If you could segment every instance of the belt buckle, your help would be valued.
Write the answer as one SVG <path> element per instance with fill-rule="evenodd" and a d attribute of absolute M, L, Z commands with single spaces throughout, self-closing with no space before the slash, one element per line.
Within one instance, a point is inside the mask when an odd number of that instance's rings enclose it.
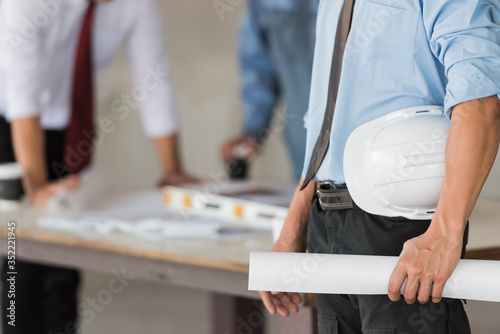
<path fill-rule="evenodd" d="M 332 181 L 318 181 L 316 190 L 320 205 L 323 210 L 340 210 L 351 209 L 353 208 L 352 199 L 347 189 L 338 189 Z"/>
<path fill-rule="evenodd" d="M 332 181 L 318 181 L 317 184 L 317 188 L 316 190 L 318 194 L 321 193 L 335 192 L 337 189 L 335 185 Z"/>

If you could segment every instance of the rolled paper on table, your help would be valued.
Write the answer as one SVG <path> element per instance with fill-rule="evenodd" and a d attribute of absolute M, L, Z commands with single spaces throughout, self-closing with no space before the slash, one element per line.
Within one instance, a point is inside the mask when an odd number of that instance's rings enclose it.
<path fill-rule="evenodd" d="M 333 294 L 376 295 L 386 295 L 390 276 L 398 261 L 398 257 L 299 253 L 265 252 L 251 252 L 250 257 L 249 290 L 264 291 Z M 459 264 L 445 286 L 443 296 L 447 298 L 500 302 L 500 261 L 472 260 L 460 260 Z"/>

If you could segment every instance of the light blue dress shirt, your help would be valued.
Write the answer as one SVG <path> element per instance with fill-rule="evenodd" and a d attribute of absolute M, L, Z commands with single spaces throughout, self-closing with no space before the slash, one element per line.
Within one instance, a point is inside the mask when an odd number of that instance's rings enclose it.
<path fill-rule="evenodd" d="M 306 131 L 303 125 L 303 118 L 307 108 L 309 95 L 315 40 L 316 14 L 319 0 L 249 0 L 241 29 L 239 52 L 242 77 L 242 99 L 245 115 L 243 130 L 245 135 L 261 138 L 270 128 L 270 123 L 279 99 L 283 97 L 286 107 L 285 115 L 283 115 L 283 127 L 277 127 L 275 131 L 283 133 L 292 165 L 293 177 L 298 180 L 302 171 L 306 140 Z"/>
<path fill-rule="evenodd" d="M 339 92 L 335 110 L 328 152 L 314 180 L 329 180 L 339 184 L 345 183 L 343 168 L 343 153 L 348 136 L 360 125 L 391 112 L 410 107 L 426 105 L 444 105 L 447 116 L 451 115 L 452 108 L 462 102 L 500 94 L 500 0 L 356 0 L 351 31 L 347 43 L 343 63 Z M 325 113 L 331 63 L 337 24 L 343 2 L 339 0 L 322 0 L 319 6 L 312 80 L 308 112 L 304 118 L 307 134 L 307 142 L 303 177 L 307 172 L 313 149 L 318 137 Z M 479 109 L 477 117 L 482 117 Z"/>

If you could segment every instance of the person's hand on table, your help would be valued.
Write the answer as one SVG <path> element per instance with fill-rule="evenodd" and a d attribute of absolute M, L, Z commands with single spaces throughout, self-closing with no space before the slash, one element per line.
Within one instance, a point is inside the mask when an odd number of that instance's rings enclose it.
<path fill-rule="evenodd" d="M 463 240 L 463 231 L 448 231 L 442 226 L 432 224 L 429 228 L 427 232 L 422 235 L 407 241 L 404 246 L 398 262 L 391 276 L 389 283 L 388 292 L 389 298 L 393 301 L 398 301 L 402 298 L 400 291 L 405 281 L 404 298 L 408 304 L 413 304 L 418 300 L 422 305 L 430 301 L 437 303 L 441 301 L 444 287 L 447 281 L 455 269 L 461 256 Z"/>
<path fill-rule="evenodd" d="M 273 315 L 277 313 L 284 317 L 288 317 L 291 312 L 296 314 L 299 310 L 299 305 L 303 300 L 302 296 L 298 293 L 260 291 L 259 293 L 266 309 Z M 307 246 L 305 239 L 298 239 L 290 241 L 280 237 L 270 250 L 274 252 L 305 252 Z"/>
<path fill-rule="evenodd" d="M 257 154 L 260 148 L 260 145 L 256 139 L 252 137 L 240 137 L 235 139 L 232 139 L 224 143 L 221 149 L 221 157 L 224 163 L 228 164 L 233 161 L 237 159 L 243 159 L 249 161 L 253 159 Z"/>
<path fill-rule="evenodd" d="M 200 183 L 200 180 L 196 178 L 186 174 L 182 173 L 172 173 L 163 177 L 158 183 L 158 187 L 169 186 L 176 186 L 191 185 L 195 184 Z"/>
<path fill-rule="evenodd" d="M 29 197 L 32 204 L 36 206 L 42 207 L 46 206 L 49 200 L 55 195 L 60 192 L 62 192 L 77 188 L 80 184 L 80 179 L 78 175 L 69 175 L 57 181 L 50 182 L 38 188 L 33 190 Z"/>

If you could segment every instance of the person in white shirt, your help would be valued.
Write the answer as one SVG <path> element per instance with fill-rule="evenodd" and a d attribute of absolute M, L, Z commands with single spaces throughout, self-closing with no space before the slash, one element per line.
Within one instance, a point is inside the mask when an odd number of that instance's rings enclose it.
<path fill-rule="evenodd" d="M 3 0 L 0 5 L 0 163 L 17 160 L 22 166 L 25 174 L 24 188 L 33 204 L 43 206 L 56 192 L 78 186 L 78 176 L 68 174 L 80 170 L 82 158 L 91 153 L 92 142 L 113 125 L 108 123 L 96 125 L 95 132 L 83 130 L 79 135 L 83 138 L 75 149 L 67 145 L 68 129 L 79 118 L 72 114 L 79 104 L 93 105 L 92 100 L 75 100 L 75 88 L 90 77 L 93 83 L 121 45 L 126 45 L 135 86 L 130 95 L 125 94 L 111 103 L 112 112 L 122 119 L 138 106 L 141 113 L 145 133 L 154 140 L 164 173 L 163 184 L 180 184 L 194 181 L 183 173 L 178 153 L 177 136 L 179 124 L 166 62 L 166 51 L 157 0 L 42 0 Z M 76 331 L 76 291 L 78 284 L 78 272 L 71 270 L 38 265 L 17 261 L 16 326 L 8 325 L 9 319 L 3 311 L 3 333 L 72 333 Z M 84 45 L 83 26 L 90 24 L 88 50 L 93 75 L 82 79 L 76 75 L 79 62 L 86 59 L 80 48 Z M 3 308 L 8 307 L 7 288 L 3 283 Z M 65 162 L 65 156 L 75 162 L 74 166 Z M 5 283 L 6 270 L 1 273 Z"/>

